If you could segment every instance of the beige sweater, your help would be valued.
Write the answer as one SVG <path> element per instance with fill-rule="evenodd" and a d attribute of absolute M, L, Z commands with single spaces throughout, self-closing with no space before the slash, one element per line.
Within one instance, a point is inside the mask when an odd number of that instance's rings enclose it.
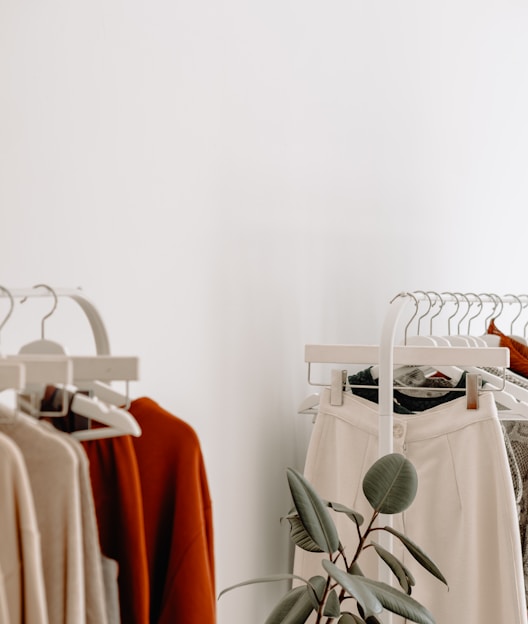
<path fill-rule="evenodd" d="M 85 589 L 79 473 L 79 458 L 70 445 L 58 436 L 45 430 L 40 423 L 25 414 L 19 413 L 15 415 L 3 413 L 3 418 L 0 417 L 0 431 L 10 437 L 20 450 L 29 476 L 39 530 L 41 535 L 42 559 L 44 567 L 44 581 L 50 624 L 86 624 Z M 0 406 L 0 416 L 5 409 Z"/>
<path fill-rule="evenodd" d="M 7 611 L 9 624 L 48 624 L 39 533 L 33 499 L 28 475 L 22 454 L 16 444 L 0 433 L 0 567 L 3 576 L 4 594 L 7 609 L 0 609 L 0 613 Z"/>
<path fill-rule="evenodd" d="M 105 597 L 105 587 L 103 579 L 103 569 L 96 515 L 92 489 L 90 480 L 88 459 L 82 445 L 68 434 L 60 432 L 47 422 L 39 422 L 40 426 L 51 435 L 60 437 L 76 454 L 78 461 L 78 476 L 80 488 L 80 494 L 82 529 L 82 538 L 85 592 L 86 614 L 86 624 L 107 624 L 107 607 Z"/>

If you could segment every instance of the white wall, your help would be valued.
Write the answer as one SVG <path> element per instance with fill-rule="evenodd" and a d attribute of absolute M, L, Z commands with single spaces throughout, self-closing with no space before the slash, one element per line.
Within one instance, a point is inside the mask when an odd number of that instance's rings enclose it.
<path fill-rule="evenodd" d="M 214 500 L 218 588 L 251 576 L 286 570 L 288 559 L 287 529 L 278 522 L 289 507 L 284 467 L 301 466 L 310 424 L 295 412 L 307 392 L 302 346 L 309 342 L 376 342 L 387 303 L 400 289 L 526 292 L 526 252 L 528 64 L 528 3 L 524 0 L 399 1 L 199 0 L 189 3 L 143 0 L 48 1 L 0 0 L 0 206 L 1 213 L 0 284 L 24 288 L 40 282 L 62 287 L 82 286 L 104 314 L 114 353 L 140 355 L 142 378 L 134 393 L 147 394 L 194 426 L 201 438 Z M 240 590 L 220 600 L 219 624 L 263 620 L 280 588 L 270 586 Z M 87 329 L 64 304 L 48 324 L 48 338 L 90 344 Z M 4 351 L 38 336 L 39 308 L 32 300 L 23 322 L 12 321 L 1 334 Z"/>

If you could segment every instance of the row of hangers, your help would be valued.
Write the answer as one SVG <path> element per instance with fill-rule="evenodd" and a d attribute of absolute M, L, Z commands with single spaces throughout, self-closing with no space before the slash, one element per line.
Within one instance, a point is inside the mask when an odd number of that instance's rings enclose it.
<path fill-rule="evenodd" d="M 491 321 L 503 324 L 511 338 L 522 344 L 527 344 L 528 321 L 524 322 L 521 332 L 515 327 L 528 307 L 528 295 L 507 295 L 425 291 L 398 294 L 391 303 L 404 296 L 414 304 L 414 311 L 405 324 L 401 342 L 392 349 L 394 364 L 392 371 L 393 388 L 412 390 L 417 387 L 402 385 L 401 380 L 407 378 L 412 369 L 419 369 L 424 376 L 439 372 L 457 383 L 465 373 L 466 380 L 494 393 L 502 418 L 528 418 L 528 379 L 509 370 L 509 349 L 500 347 L 500 336 L 486 333 Z M 347 371 L 333 369 L 331 382 L 318 383 L 311 380 L 311 365 L 315 363 L 354 364 L 372 365 L 371 372 L 374 379 L 380 378 L 380 346 L 348 345 L 305 345 L 305 360 L 308 364 L 308 383 L 313 386 L 329 386 L 338 405 L 343 391 L 351 388 L 347 381 Z M 304 398 L 299 407 L 299 413 L 316 413 L 319 397 L 317 393 Z"/>
<path fill-rule="evenodd" d="M 16 407 L 36 417 L 46 416 L 50 417 L 65 416 L 69 411 L 105 426 L 75 431 L 71 435 L 80 440 L 98 439 L 126 435 L 140 436 L 141 432 L 139 425 L 127 409 L 130 403 L 129 392 L 129 382 L 138 380 L 138 358 L 106 355 L 84 356 L 73 356 L 59 343 L 45 337 L 45 322 L 58 308 L 58 296 L 56 290 L 45 284 L 36 284 L 33 289 L 45 289 L 53 299 L 53 307 L 41 320 L 40 338 L 23 345 L 16 354 L 0 354 L 0 391 L 11 390 L 16 392 Z M 40 404 L 46 385 L 52 385 L 72 395 L 71 402 L 63 401 L 62 410 L 58 412 L 40 410 Z M 15 296 L 23 304 L 32 293 L 21 296 L 24 291 L 12 291 L 0 285 L 0 292 L 9 300 L 10 308 L 0 323 L 0 334 L 16 309 Z M 126 388 L 125 395 L 108 384 L 115 381 L 125 382 Z"/>

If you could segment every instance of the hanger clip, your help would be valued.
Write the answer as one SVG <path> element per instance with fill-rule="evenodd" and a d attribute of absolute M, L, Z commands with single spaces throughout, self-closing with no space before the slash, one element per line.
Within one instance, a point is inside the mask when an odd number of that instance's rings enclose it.
<path fill-rule="evenodd" d="M 347 371 L 345 370 L 333 369 L 331 377 L 331 393 L 330 404 L 334 406 L 341 406 L 343 403 L 343 392 L 346 386 L 346 379 Z"/>
<path fill-rule="evenodd" d="M 481 376 L 476 373 L 468 373 L 466 376 L 466 387 L 467 409 L 478 409 L 479 405 L 479 388 L 481 384 Z"/>

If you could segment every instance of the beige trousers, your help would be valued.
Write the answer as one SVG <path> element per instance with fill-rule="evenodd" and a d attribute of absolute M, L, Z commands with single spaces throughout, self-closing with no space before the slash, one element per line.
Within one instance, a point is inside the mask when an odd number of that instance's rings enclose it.
<path fill-rule="evenodd" d="M 438 624 L 527 624 L 520 536 L 512 483 L 501 429 L 493 396 L 483 392 L 477 410 L 467 410 L 465 397 L 413 415 L 394 415 L 393 433 L 394 451 L 404 454 L 416 467 L 419 482 L 416 499 L 407 511 L 392 518 L 393 526 L 419 545 L 439 567 L 449 583 L 449 589 L 423 569 L 407 552 L 398 540 L 394 540 L 392 550 L 412 572 L 417 581 L 412 596 L 430 610 Z M 323 498 L 344 504 L 361 513 L 367 523 L 373 513 L 363 494 L 361 485 L 363 476 L 378 456 L 378 405 L 356 396 L 345 393 L 343 406 L 330 406 L 328 390 L 321 395 L 320 407 L 309 444 L 304 474 Z M 323 573 L 319 556 L 296 549 L 293 572 L 305 578 Z M 354 524 L 342 514 L 335 515 L 342 543 L 351 557 L 357 545 L 357 532 Z M 364 573 L 371 578 L 378 578 L 378 560 L 368 548 L 358 561 Z M 392 622 L 398 624 L 406 620 L 393 615 Z M 374 532 L 371 538 L 376 539 L 380 532 Z"/>

